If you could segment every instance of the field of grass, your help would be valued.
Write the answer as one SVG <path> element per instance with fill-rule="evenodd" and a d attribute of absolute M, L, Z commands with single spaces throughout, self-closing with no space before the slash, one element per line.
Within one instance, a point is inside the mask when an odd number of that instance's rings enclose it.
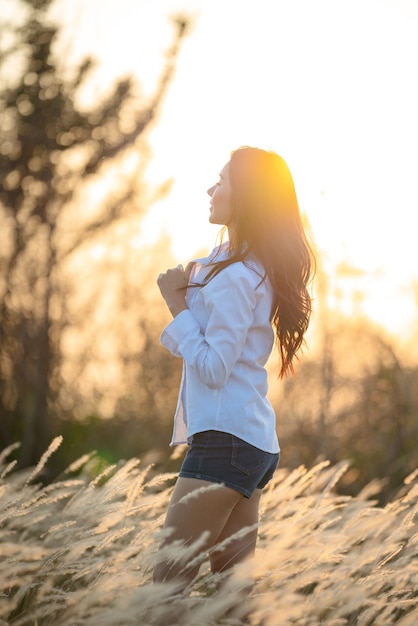
<path fill-rule="evenodd" d="M 180 623 L 191 626 L 247 624 L 269 626 L 303 626 L 386 625 L 413 626 L 418 625 L 418 541 L 417 522 L 418 470 L 405 479 L 403 487 L 390 503 L 380 508 L 373 499 L 379 490 L 379 483 L 372 483 L 354 498 L 338 495 L 335 487 L 348 466 L 323 463 L 309 469 L 302 467 L 292 472 L 280 468 L 263 496 L 258 548 L 255 560 L 243 564 L 227 575 L 211 576 L 206 559 L 202 563 L 200 575 L 190 588 L 174 596 L 170 584 L 152 584 L 152 572 L 161 539 L 161 528 L 175 476 L 171 474 L 154 474 L 152 467 L 144 467 L 136 460 L 125 461 L 94 476 L 95 456 L 85 457 L 76 462 L 55 482 L 46 486 L 37 485 L 37 479 L 48 457 L 60 443 L 57 438 L 33 471 L 16 471 L 9 459 L 11 449 L 6 450 L 1 457 L 0 508 L 0 626 L 114 626 L 170 624 L 174 613 L 183 614 Z"/>

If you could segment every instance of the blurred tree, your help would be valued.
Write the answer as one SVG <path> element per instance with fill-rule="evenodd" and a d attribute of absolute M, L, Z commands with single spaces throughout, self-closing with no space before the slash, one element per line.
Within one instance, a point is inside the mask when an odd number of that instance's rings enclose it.
<path fill-rule="evenodd" d="M 361 313 L 357 306 L 357 296 L 355 290 L 351 315 L 343 314 L 339 306 L 339 292 L 344 278 L 362 278 L 363 272 L 344 263 L 337 268 L 337 276 L 333 279 L 320 267 L 315 281 L 314 335 L 315 345 L 313 350 L 298 368 L 296 378 L 288 379 L 279 390 L 275 402 L 283 448 L 283 463 L 294 468 L 301 464 L 310 466 L 319 460 L 329 460 L 334 463 L 344 460 L 351 461 L 351 468 L 338 484 L 352 494 L 377 477 L 383 480 L 382 497 L 388 495 L 401 484 L 406 475 L 417 467 L 418 459 L 415 442 L 418 436 L 418 388 L 416 384 L 418 373 L 416 354 L 409 347 L 407 359 L 400 338 L 389 335 Z"/>
<path fill-rule="evenodd" d="M 151 245 L 142 243 L 137 247 L 129 245 L 128 231 L 136 231 L 134 218 L 119 224 L 119 229 L 112 229 L 112 239 L 106 241 L 102 251 L 92 248 L 71 257 L 78 265 L 70 271 L 83 283 L 83 290 L 73 290 L 68 299 L 72 324 L 63 329 L 62 338 L 64 360 L 60 371 L 64 381 L 60 391 L 60 407 L 56 417 L 57 433 L 64 435 L 64 444 L 60 451 L 60 465 L 68 464 L 81 455 L 95 448 L 108 462 L 115 462 L 121 458 L 146 455 L 149 460 L 165 462 L 170 453 L 168 445 L 181 374 L 181 360 L 172 358 L 160 344 L 159 335 L 170 317 L 156 286 L 156 277 L 162 268 L 175 265 L 168 252 L 170 242 L 165 237 Z M 104 275 L 105 281 L 97 280 Z"/>
<path fill-rule="evenodd" d="M 122 177 L 121 159 L 142 139 L 156 117 L 173 74 L 180 45 L 186 32 L 187 22 L 180 18 L 175 21 L 176 34 L 154 93 L 145 103 L 137 99 L 135 83 L 130 78 L 122 80 L 112 88 L 106 100 L 85 111 L 76 106 L 77 95 L 93 67 L 92 59 L 88 59 L 75 70 L 73 78 L 63 78 L 63 68 L 53 54 L 53 46 L 59 32 L 57 27 L 48 22 L 47 11 L 53 0 L 24 0 L 22 6 L 27 12 L 25 23 L 18 28 L 2 24 L 0 55 L 3 84 L 7 85 L 0 95 L 0 222 L 1 226 L 0 271 L 0 447 L 17 440 L 22 442 L 20 462 L 23 466 L 36 462 L 51 439 L 51 417 L 62 384 L 61 367 L 63 330 L 71 323 L 67 304 L 71 289 L 63 268 L 72 254 L 116 222 L 140 207 L 134 196 L 142 174 L 137 168 Z M 92 181 L 101 180 L 105 171 L 109 182 L 106 195 L 94 210 L 88 205 L 77 211 L 80 204 L 80 192 Z M 119 176 L 108 175 L 115 162 L 119 167 Z M 146 161 L 145 143 L 141 147 Z"/>
<path fill-rule="evenodd" d="M 404 478 L 418 466 L 416 444 L 418 433 L 418 389 L 416 385 L 418 370 L 416 365 L 404 365 L 396 350 L 394 337 L 392 340 L 365 318 L 351 319 L 334 313 L 333 319 L 328 321 L 319 355 L 302 363 L 298 369 L 296 378 L 287 380 L 283 386 L 281 395 L 276 401 L 276 410 L 279 417 L 279 431 L 283 444 L 283 461 L 289 468 L 303 464 L 310 466 L 319 460 L 330 460 L 333 464 L 346 459 L 351 463 L 351 467 L 339 485 L 353 495 L 375 478 L 382 479 L 382 497 L 390 495 L 401 485 Z"/>

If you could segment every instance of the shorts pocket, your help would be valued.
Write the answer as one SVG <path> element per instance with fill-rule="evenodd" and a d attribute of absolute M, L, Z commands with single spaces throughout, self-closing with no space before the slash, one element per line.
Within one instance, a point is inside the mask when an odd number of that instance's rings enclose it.
<path fill-rule="evenodd" d="M 233 435 L 232 436 L 232 448 L 231 465 L 238 469 L 247 475 L 250 475 L 262 469 L 267 466 L 267 454 L 261 450 Z"/>

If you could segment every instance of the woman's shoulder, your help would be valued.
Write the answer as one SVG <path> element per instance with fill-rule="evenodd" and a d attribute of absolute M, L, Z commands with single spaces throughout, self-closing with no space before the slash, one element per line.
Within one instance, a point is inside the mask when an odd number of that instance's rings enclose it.
<path fill-rule="evenodd" d="M 234 289 L 234 286 L 238 287 L 240 284 L 244 289 L 245 287 L 252 289 L 262 288 L 262 286 L 266 286 L 265 273 L 262 266 L 254 259 L 247 258 L 249 259 L 238 260 L 224 266 L 214 278 L 214 288 L 216 288 L 216 284 L 224 283 Z M 208 285 L 213 281 L 211 280 Z"/>
<path fill-rule="evenodd" d="M 215 283 L 220 281 L 232 283 L 242 277 L 243 280 L 249 281 L 255 289 L 258 285 L 265 282 L 265 272 L 263 266 L 254 255 L 249 255 L 242 259 L 232 260 L 228 242 L 226 242 L 214 248 L 208 256 L 200 258 L 194 260 L 196 271 L 196 275 L 200 274 L 199 278 L 203 278 L 217 263 L 221 263 L 223 266 L 221 270 L 214 275 Z M 208 285 L 212 282 L 212 278 L 207 284 Z M 231 259 L 230 263 L 227 262 Z"/>
<path fill-rule="evenodd" d="M 243 258 L 231 264 L 228 268 L 231 268 L 230 272 L 242 273 L 250 276 L 259 281 L 265 278 L 266 273 L 262 264 L 257 258 L 254 254 L 248 254 Z"/>

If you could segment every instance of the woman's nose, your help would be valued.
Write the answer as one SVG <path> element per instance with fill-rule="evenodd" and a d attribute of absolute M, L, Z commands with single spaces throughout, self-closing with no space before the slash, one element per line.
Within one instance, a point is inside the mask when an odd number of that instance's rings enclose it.
<path fill-rule="evenodd" d="M 215 189 L 215 185 L 214 185 L 207 190 L 207 194 L 211 197 L 212 197 L 214 189 Z"/>

